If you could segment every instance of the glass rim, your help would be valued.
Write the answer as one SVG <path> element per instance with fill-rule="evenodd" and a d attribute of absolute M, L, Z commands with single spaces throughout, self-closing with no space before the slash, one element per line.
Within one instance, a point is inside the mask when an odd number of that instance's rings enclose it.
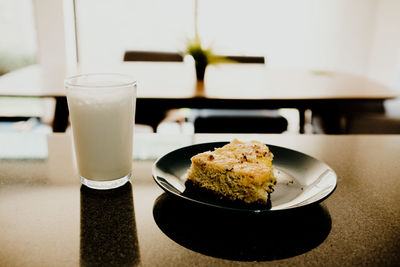
<path fill-rule="evenodd" d="M 96 89 L 97 88 L 120 88 L 132 86 L 136 85 L 137 81 L 132 77 L 128 75 L 124 74 L 116 73 L 87 73 L 83 74 L 79 74 L 75 75 L 65 78 L 64 82 L 64 86 L 69 89 L 76 88 Z M 107 81 L 107 84 L 101 84 L 101 78 L 93 82 L 87 82 L 89 81 L 82 82 L 81 79 L 86 78 L 95 78 L 93 77 L 103 78 L 103 82 Z M 106 79 L 107 78 L 113 78 L 115 79 Z M 114 78 L 119 77 L 119 80 Z M 109 83 L 112 82 L 112 84 Z"/>

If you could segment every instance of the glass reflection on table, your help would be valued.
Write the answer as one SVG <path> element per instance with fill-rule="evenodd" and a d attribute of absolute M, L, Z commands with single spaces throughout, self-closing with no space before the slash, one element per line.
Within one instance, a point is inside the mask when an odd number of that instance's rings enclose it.
<path fill-rule="evenodd" d="M 81 266 L 137 266 L 140 262 L 140 257 L 132 193 L 132 187 L 129 182 L 120 188 L 109 190 L 95 190 L 82 185 L 81 190 L 81 208 L 80 261 Z"/>

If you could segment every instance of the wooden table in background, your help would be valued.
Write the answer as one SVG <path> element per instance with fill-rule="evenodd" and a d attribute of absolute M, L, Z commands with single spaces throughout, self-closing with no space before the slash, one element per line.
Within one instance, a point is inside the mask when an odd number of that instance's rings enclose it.
<path fill-rule="evenodd" d="M 136 122 L 150 125 L 155 128 L 169 109 L 179 108 L 256 109 L 296 108 L 300 111 L 300 132 L 304 131 L 304 111 L 309 108 L 316 114 L 322 114 L 329 117 L 332 128 L 332 134 L 339 130 L 339 118 L 354 111 L 361 111 L 367 106 L 376 106 L 380 109 L 384 100 L 398 97 L 399 94 L 390 88 L 360 76 L 334 72 L 320 72 L 301 70 L 271 69 L 262 64 L 222 64 L 209 66 L 206 71 L 206 77 L 204 82 L 196 82 L 194 68 L 192 62 L 124 62 L 111 66 L 80 66 L 72 70 L 62 71 L 46 71 L 36 64 L 7 74 L 0 77 L 0 96 L 29 96 L 52 97 L 56 99 L 56 108 L 53 128 L 55 132 L 64 132 L 68 122 L 68 110 L 63 83 L 64 77 L 78 73 L 109 72 L 123 73 L 133 76 L 138 82 L 138 93 L 136 115 Z"/>

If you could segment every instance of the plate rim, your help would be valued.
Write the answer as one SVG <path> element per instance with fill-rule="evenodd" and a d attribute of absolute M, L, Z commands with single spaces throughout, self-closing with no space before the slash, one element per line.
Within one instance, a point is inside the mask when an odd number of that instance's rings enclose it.
<path fill-rule="evenodd" d="M 332 189 L 324 196 L 320 198 L 309 203 L 297 206 L 293 206 L 282 209 L 247 209 L 227 206 L 210 203 L 195 199 L 175 192 L 170 190 L 160 183 L 156 174 L 157 164 L 166 156 L 181 150 L 185 150 L 192 147 L 196 146 L 218 144 L 226 144 L 231 141 L 213 141 L 211 142 L 202 142 L 184 146 L 170 151 L 162 155 L 156 159 L 152 165 L 152 176 L 157 185 L 167 193 L 194 203 L 202 205 L 221 209 L 225 210 L 229 210 L 242 212 L 257 213 L 263 213 L 280 212 L 293 210 L 297 210 L 301 208 L 304 208 L 310 205 L 320 203 L 326 199 L 336 190 L 338 178 L 336 172 L 324 161 L 316 158 L 310 155 L 300 151 L 290 148 L 282 146 L 261 142 L 265 145 L 287 150 L 301 154 L 323 164 L 333 173 L 334 177 L 334 183 Z"/>

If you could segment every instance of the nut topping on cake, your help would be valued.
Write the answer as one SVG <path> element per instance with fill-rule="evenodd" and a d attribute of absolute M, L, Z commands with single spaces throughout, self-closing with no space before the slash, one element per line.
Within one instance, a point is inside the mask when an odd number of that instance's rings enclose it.
<path fill-rule="evenodd" d="M 191 158 L 192 164 L 188 174 L 187 180 L 191 186 L 204 190 L 211 191 L 216 195 L 225 199 L 236 201 L 241 201 L 247 203 L 259 203 L 263 204 L 267 203 L 269 194 L 273 192 L 273 187 L 276 183 L 276 179 L 273 175 L 272 163 L 273 155 L 266 145 L 258 141 L 242 142 L 236 139 L 220 148 L 216 148 L 215 150 L 202 153 L 196 155 Z"/>

